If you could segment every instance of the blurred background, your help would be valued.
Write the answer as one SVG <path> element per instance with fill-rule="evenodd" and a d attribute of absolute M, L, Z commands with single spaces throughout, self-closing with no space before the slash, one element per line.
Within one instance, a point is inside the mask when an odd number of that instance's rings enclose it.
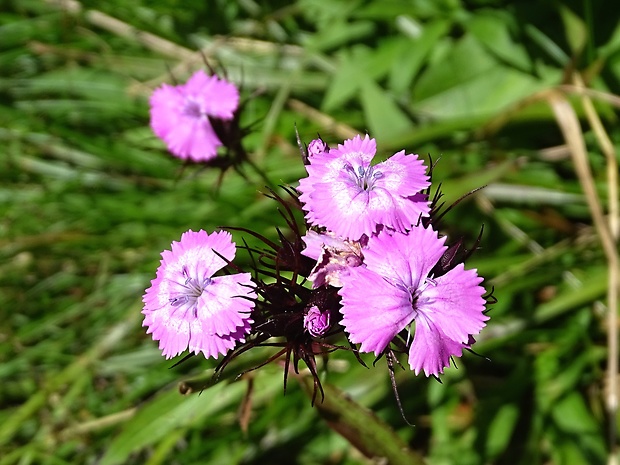
<path fill-rule="evenodd" d="M 409 427 L 400 416 L 384 360 L 367 370 L 348 352 L 333 353 L 323 378 L 378 415 L 431 464 L 594 464 L 608 461 L 617 418 L 606 413 L 610 393 L 616 392 L 614 312 L 607 309 L 617 296 L 617 161 L 620 78 L 620 11 L 612 5 L 597 1 L 406 0 L 188 1 L 120 1 L 3 0 L 0 11 L 0 464 L 375 464 L 325 424 L 294 378 L 282 393 L 282 367 L 275 362 L 233 383 L 240 367 L 229 365 L 229 378 L 197 395 L 180 395 L 179 381 L 209 375 L 217 363 L 196 357 L 173 368 L 141 326 L 141 295 L 155 275 L 161 252 L 188 229 L 211 231 L 219 226 L 248 227 L 272 239 L 284 224 L 275 202 L 261 195 L 266 183 L 252 167 L 226 172 L 218 189 L 220 172 L 183 164 L 169 155 L 149 129 L 148 96 L 160 83 L 182 82 L 206 60 L 243 88 L 243 125 L 253 130 L 243 143 L 272 186 L 296 183 L 305 173 L 295 138 L 295 125 L 306 144 L 318 134 L 331 145 L 363 132 L 376 138 L 382 158 L 403 149 L 437 161 L 433 181 L 441 182 L 448 204 L 476 187 L 488 186 L 460 203 L 445 218 L 442 231 L 471 245 L 484 225 L 481 247 L 470 260 L 498 300 L 474 350 L 485 357 L 467 353 L 438 381 L 397 369 L 396 378 Z M 241 360 L 249 367 L 274 352 L 266 348 Z"/>

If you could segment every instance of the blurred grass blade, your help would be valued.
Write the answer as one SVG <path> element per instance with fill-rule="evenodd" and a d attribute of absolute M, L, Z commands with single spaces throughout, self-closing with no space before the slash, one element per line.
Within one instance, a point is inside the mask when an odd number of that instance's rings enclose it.
<path fill-rule="evenodd" d="M 99 465 L 113 465 L 126 463 L 132 454 L 148 446 L 155 445 L 161 442 L 164 449 L 169 450 L 162 444 L 166 444 L 166 439 L 170 434 L 175 435 L 178 429 L 184 429 L 207 417 L 212 416 L 236 403 L 241 399 L 246 383 L 220 383 L 204 391 L 199 395 L 180 396 L 178 389 L 170 390 L 144 405 L 130 421 L 126 423 L 122 431 L 114 440 L 107 450 Z"/>
<path fill-rule="evenodd" d="M 4 445 L 13 438 L 24 422 L 35 414 L 48 400 L 49 395 L 74 378 L 90 364 L 99 359 L 108 351 L 112 349 L 133 328 L 140 314 L 137 308 L 131 308 L 125 321 L 120 322 L 114 327 L 88 352 L 58 373 L 41 389 L 25 403 L 16 409 L 0 427 L 0 446 Z"/>

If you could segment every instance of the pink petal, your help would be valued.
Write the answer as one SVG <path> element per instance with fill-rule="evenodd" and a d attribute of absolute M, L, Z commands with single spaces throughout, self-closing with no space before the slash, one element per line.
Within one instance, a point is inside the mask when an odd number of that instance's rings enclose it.
<path fill-rule="evenodd" d="M 367 134 L 362 140 L 361 135 L 357 135 L 352 139 L 347 139 L 335 149 L 330 149 L 330 156 L 339 157 L 344 155 L 349 156 L 353 154 L 355 156 L 360 156 L 366 163 L 370 163 L 370 162 L 376 153 L 376 141 L 373 137 L 372 140 Z"/>
<path fill-rule="evenodd" d="M 465 345 L 451 339 L 444 334 L 434 322 L 422 315 L 418 315 L 416 321 L 415 334 L 409 352 L 409 365 L 417 376 L 422 369 L 426 376 L 434 375 L 436 376 L 443 373 L 444 368 L 448 367 L 450 363 L 450 357 L 454 356 L 459 357 L 462 355 L 462 350 Z"/>
<path fill-rule="evenodd" d="M 233 333 L 237 327 L 244 325 L 244 321 L 248 320 L 253 303 L 251 299 L 256 296 L 249 273 L 237 274 L 213 278 L 212 282 L 203 292 L 198 300 L 196 320 L 200 322 L 202 331 L 206 334 L 222 336 Z"/>
<path fill-rule="evenodd" d="M 383 173 L 382 184 L 383 188 L 401 197 L 405 198 L 413 195 L 430 186 L 429 177 L 426 173 L 426 168 L 423 161 L 418 158 L 418 155 L 412 154 L 406 155 L 404 150 L 393 155 L 385 161 L 375 165 L 375 169 Z"/>
<path fill-rule="evenodd" d="M 223 145 L 215 133 L 208 119 L 202 118 L 197 118 L 183 117 L 183 121 L 172 128 L 163 139 L 172 153 L 183 159 L 189 159 L 195 161 L 207 161 L 217 157 L 217 148 Z"/>
<path fill-rule="evenodd" d="M 418 299 L 417 306 L 418 311 L 442 329 L 443 333 L 452 340 L 467 344 L 471 335 L 478 334 L 485 325 L 485 321 L 490 318 L 483 313 L 486 301 L 482 296 L 486 290 L 479 284 L 483 281 L 477 274 L 475 269 L 465 270 L 464 265 L 460 263 L 446 274 L 432 280 L 437 284 L 430 284 L 422 291 Z"/>
<path fill-rule="evenodd" d="M 411 304 L 410 295 L 406 289 L 395 287 L 377 274 L 367 269 L 358 267 L 350 270 L 347 275 L 342 276 L 343 286 L 338 293 L 342 296 L 342 303 L 341 312 L 343 316 L 341 323 L 350 335 L 350 342 L 361 344 L 360 351 L 365 352 L 373 352 L 378 356 L 387 346 L 394 337 L 411 322 L 415 314 Z"/>
<path fill-rule="evenodd" d="M 198 353 L 202 352 L 206 359 L 210 357 L 216 358 L 220 355 L 226 354 L 229 350 L 233 349 L 238 342 L 245 342 L 245 337 L 249 332 L 251 328 L 250 321 L 245 321 L 243 326 L 239 327 L 233 333 L 223 336 L 215 336 L 204 332 L 198 325 L 192 332 L 188 348 L 190 352 Z"/>
<path fill-rule="evenodd" d="M 199 100 L 204 111 L 210 116 L 226 120 L 231 119 L 239 104 L 239 91 L 235 85 L 214 75 L 209 77 L 203 70 L 198 70 L 191 76 L 183 87 L 183 91 L 185 95 L 192 96 Z"/>
<path fill-rule="evenodd" d="M 445 237 L 439 238 L 437 232 L 428 227 L 416 226 L 407 234 L 396 233 L 392 234 L 382 231 L 378 236 L 374 236 L 369 239 L 367 248 L 364 252 L 365 262 L 368 268 L 382 276 L 394 279 L 409 287 L 417 288 L 420 281 L 426 278 L 431 270 L 436 264 L 447 248 L 444 244 Z"/>

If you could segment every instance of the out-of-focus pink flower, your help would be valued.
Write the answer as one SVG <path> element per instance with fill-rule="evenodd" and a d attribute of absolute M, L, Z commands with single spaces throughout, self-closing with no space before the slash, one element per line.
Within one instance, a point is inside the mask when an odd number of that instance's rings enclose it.
<path fill-rule="evenodd" d="M 209 76 L 202 70 L 197 70 L 185 84 L 173 86 L 164 84 L 155 90 L 150 99 L 151 128 L 158 137 L 163 140 L 171 153 L 180 158 L 198 162 L 211 160 L 217 156 L 217 148 L 223 145 L 213 128 L 212 120 L 231 120 L 239 105 L 239 92 L 235 85 L 216 76 Z"/>

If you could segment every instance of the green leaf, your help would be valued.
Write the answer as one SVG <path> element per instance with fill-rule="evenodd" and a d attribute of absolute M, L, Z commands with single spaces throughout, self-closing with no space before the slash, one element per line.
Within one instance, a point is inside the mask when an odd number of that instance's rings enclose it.
<path fill-rule="evenodd" d="M 585 22 L 566 6 L 561 4 L 559 6 L 559 10 L 564 26 L 566 39 L 571 49 L 573 56 L 579 56 L 584 49 L 588 39 L 588 31 Z"/>
<path fill-rule="evenodd" d="M 408 132 L 413 129 L 413 124 L 409 119 L 399 108 L 391 97 L 373 81 L 367 80 L 362 80 L 361 98 L 365 116 L 370 132 L 372 136 L 382 140 L 388 140 L 392 138 Z"/>
<path fill-rule="evenodd" d="M 306 44 L 307 48 L 314 51 L 326 51 L 345 44 L 349 42 L 358 41 L 372 35 L 376 28 L 376 24 L 371 21 L 358 21 L 351 23 L 344 21 L 337 17 L 335 22 L 332 16 L 332 22 L 328 28 L 323 29 L 315 35 L 309 38 Z"/>
<path fill-rule="evenodd" d="M 132 454 L 150 445 L 155 445 L 169 434 L 180 428 L 186 428 L 222 410 L 239 401 L 245 388 L 245 383 L 234 383 L 230 384 L 220 383 L 204 391 L 199 395 L 181 396 L 177 390 L 171 390 L 164 393 L 142 407 L 133 419 L 126 424 L 123 430 L 111 443 L 101 461 L 101 465 L 110 465 L 126 463 Z"/>
<path fill-rule="evenodd" d="M 606 446 L 599 427 L 599 422 L 593 418 L 580 393 L 572 391 L 555 403 L 554 407 L 551 413 L 556 426 L 559 430 L 558 439 L 558 448 L 564 459 L 561 463 L 573 464 L 592 463 L 604 463 L 606 452 Z"/>
<path fill-rule="evenodd" d="M 493 59 L 472 35 L 468 34 L 455 43 L 447 52 L 443 59 L 434 62 L 420 77 L 413 94 L 413 101 L 421 101 L 446 91 L 467 81 L 485 74 L 497 66 L 497 61 Z"/>
<path fill-rule="evenodd" d="M 423 465 L 424 461 L 421 456 L 409 448 L 391 428 L 370 411 L 362 407 L 342 391 L 326 382 L 323 386 L 325 394 L 324 400 L 315 404 L 317 410 L 331 428 L 339 433 L 367 457 L 381 459 L 393 465 Z M 302 386 L 308 395 L 312 397 L 313 385 L 312 377 L 306 376 L 300 379 Z"/>
<path fill-rule="evenodd" d="M 474 35 L 481 44 L 495 54 L 503 61 L 517 68 L 522 71 L 527 72 L 531 70 L 531 62 L 527 52 L 523 44 L 516 41 L 511 37 L 508 21 L 513 19 L 504 13 L 492 11 L 471 16 L 471 20 L 467 26 L 469 31 Z"/>
<path fill-rule="evenodd" d="M 419 36 L 415 38 L 408 39 L 403 39 L 400 44 L 399 55 L 393 62 L 389 78 L 389 86 L 397 95 L 409 90 L 413 80 L 423 66 L 428 55 L 439 39 L 443 37 L 449 29 L 450 23 L 444 20 L 437 20 L 423 27 Z"/>
<path fill-rule="evenodd" d="M 514 404 L 505 404 L 498 410 L 489 427 L 486 439 L 486 452 L 490 459 L 499 455 L 506 448 L 515 429 L 520 412 L 518 406 Z"/>
<path fill-rule="evenodd" d="M 555 42 L 546 34 L 538 28 L 531 24 L 526 24 L 524 29 L 526 34 L 551 58 L 559 65 L 563 67 L 567 65 L 569 61 L 569 57 L 556 42 Z"/>
<path fill-rule="evenodd" d="M 397 59 L 400 41 L 386 41 L 379 49 L 373 50 L 361 45 L 346 49 L 338 54 L 338 65 L 326 93 L 323 103 L 323 107 L 325 111 L 333 110 L 360 94 L 360 89 L 365 81 L 369 80 L 376 81 L 386 74 Z"/>
<path fill-rule="evenodd" d="M 548 302 L 541 304 L 538 308 L 534 318 L 539 323 L 546 321 L 576 307 L 584 305 L 593 301 L 603 296 L 607 290 L 607 278 L 608 268 L 596 266 L 589 269 L 585 279 L 581 283 L 579 287 L 565 290 Z"/>
<path fill-rule="evenodd" d="M 455 179 L 450 179 L 442 181 L 442 185 L 441 189 L 444 196 L 443 200 L 449 205 L 463 196 L 475 189 L 481 188 L 490 183 L 499 179 L 515 167 L 515 161 L 509 160 L 490 168 Z"/>
<path fill-rule="evenodd" d="M 532 76 L 501 64 L 490 56 L 472 36 L 467 36 L 460 41 L 443 60 L 431 67 L 421 76 L 418 84 L 414 90 L 412 110 L 424 118 L 443 119 L 473 118 L 493 115 L 503 110 L 508 106 L 548 86 L 545 82 L 537 79 Z"/>

